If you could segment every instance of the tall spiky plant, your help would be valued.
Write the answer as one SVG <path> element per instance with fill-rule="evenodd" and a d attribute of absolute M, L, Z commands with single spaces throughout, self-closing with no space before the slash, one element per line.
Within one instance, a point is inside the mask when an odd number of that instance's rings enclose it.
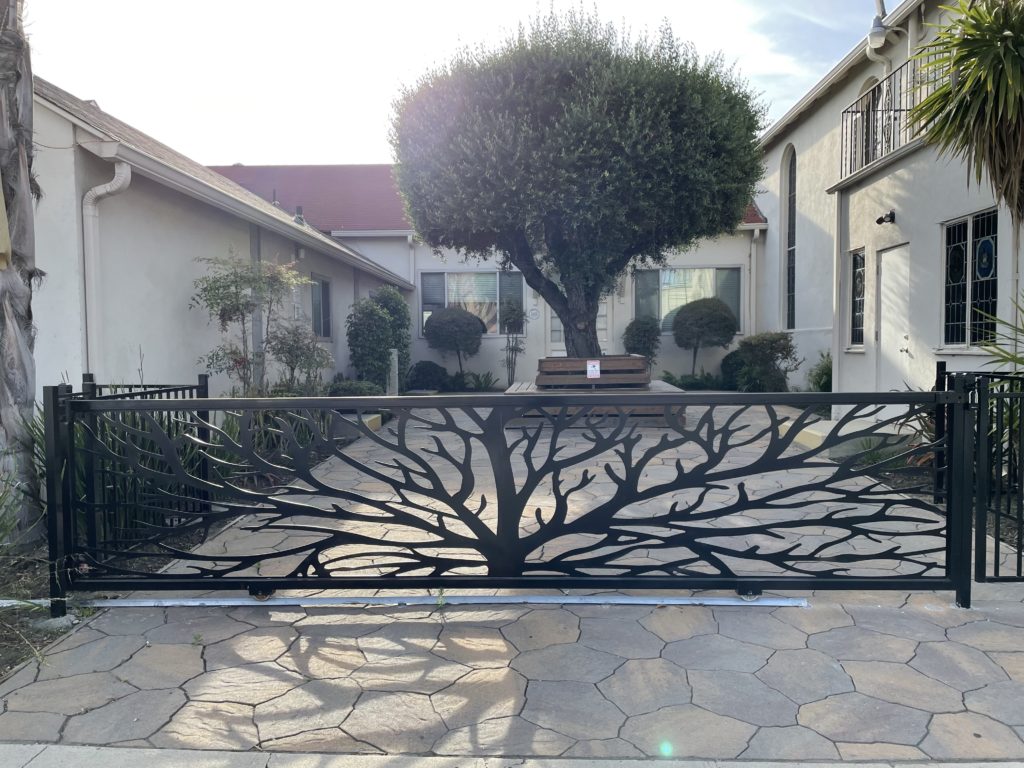
<path fill-rule="evenodd" d="M 1013 254 L 1019 259 L 1021 225 L 1024 220 L 1024 0 L 959 0 L 957 5 L 941 7 L 952 15 L 951 22 L 938 28 L 936 38 L 919 52 L 930 93 L 917 104 L 910 114 L 925 142 L 936 147 L 939 152 L 962 160 L 979 186 L 986 177 L 997 202 L 1006 206 L 1011 216 Z M 1015 315 L 1011 334 L 1000 334 L 1004 342 L 1011 338 L 1011 349 L 1002 348 L 1014 361 L 1015 369 L 1022 364 L 1019 339 L 1023 333 L 1020 303 L 1015 301 Z"/>

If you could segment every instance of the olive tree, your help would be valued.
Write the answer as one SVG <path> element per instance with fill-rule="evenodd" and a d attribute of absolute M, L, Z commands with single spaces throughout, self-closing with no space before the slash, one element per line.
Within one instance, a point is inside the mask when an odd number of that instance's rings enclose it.
<path fill-rule="evenodd" d="M 634 39 L 590 15 L 570 12 L 536 19 L 494 49 L 468 48 L 403 91 L 396 103 L 391 139 L 397 165 L 396 178 L 416 231 L 431 247 L 453 249 L 470 259 L 497 258 L 502 268 L 516 267 L 562 321 L 569 356 L 600 355 L 596 320 L 601 299 L 613 290 L 620 275 L 628 269 L 664 263 L 666 250 L 691 246 L 698 240 L 735 229 L 763 171 L 757 137 L 764 112 L 745 84 L 718 57 L 702 58 L 690 46 L 678 43 L 667 25 L 655 38 Z"/>

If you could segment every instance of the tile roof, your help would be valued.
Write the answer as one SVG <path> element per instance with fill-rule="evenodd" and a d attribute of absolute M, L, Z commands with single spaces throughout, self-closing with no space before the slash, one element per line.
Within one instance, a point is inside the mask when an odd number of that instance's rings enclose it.
<path fill-rule="evenodd" d="M 393 177 L 391 165 L 248 165 L 237 164 L 228 166 L 211 166 L 211 168 L 269 201 L 276 199 L 283 210 L 294 212 L 297 206 L 303 206 L 303 215 L 310 224 L 325 232 L 352 231 L 412 231 L 412 225 L 405 216 L 404 207 Z M 767 224 L 767 220 L 753 201 L 743 214 L 742 225 Z"/>
<path fill-rule="evenodd" d="M 294 212 L 297 206 L 302 206 L 304 216 L 309 223 L 324 232 L 341 231 L 412 231 L 412 226 L 405 216 L 404 206 L 394 180 L 391 164 L 355 165 L 237 165 L 210 167 L 270 202 L 276 199 L 284 210 Z"/>
<path fill-rule="evenodd" d="M 755 202 L 751 202 L 747 207 L 744 213 L 743 218 L 741 223 L 747 225 L 760 224 L 767 225 L 767 220 Z"/>
<path fill-rule="evenodd" d="M 306 226 L 296 222 L 292 213 L 272 205 L 266 200 L 222 175 L 176 151 L 146 134 L 103 111 L 93 102 L 80 99 L 39 77 L 34 77 L 35 96 L 59 108 L 94 131 L 151 158 L 167 168 L 185 175 L 216 192 L 226 195 L 247 207 L 259 216 L 275 219 L 299 235 L 316 240 L 322 245 L 323 253 L 336 257 L 403 285 L 408 285 L 407 281 L 311 226 Z"/>

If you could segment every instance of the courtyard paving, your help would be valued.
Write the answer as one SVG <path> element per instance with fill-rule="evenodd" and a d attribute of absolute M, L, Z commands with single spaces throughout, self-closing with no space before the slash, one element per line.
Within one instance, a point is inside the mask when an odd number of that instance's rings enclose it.
<path fill-rule="evenodd" d="M 97 615 L 0 685 L 0 741 L 141 747 L 399 755 L 732 758 L 770 760 L 1024 759 L 1024 592 L 1000 585 L 970 611 L 954 607 L 948 594 L 810 595 L 807 608 L 585 605 L 546 606 L 500 605 L 420 607 L 113 609 Z"/>

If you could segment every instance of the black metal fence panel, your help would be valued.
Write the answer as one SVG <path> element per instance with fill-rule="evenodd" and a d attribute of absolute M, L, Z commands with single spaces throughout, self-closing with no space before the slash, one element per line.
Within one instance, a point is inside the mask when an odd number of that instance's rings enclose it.
<path fill-rule="evenodd" d="M 975 578 L 979 581 L 1024 581 L 1024 498 L 1022 491 L 1024 484 L 1024 374 L 978 374 L 975 392 L 977 413 L 977 447 L 975 485 Z"/>
<path fill-rule="evenodd" d="M 963 386 L 958 392 L 867 394 L 650 394 L 159 400 L 78 398 L 47 392 L 53 408 L 54 460 L 66 466 L 58 548 L 60 597 L 66 589 L 245 589 L 257 594 L 285 588 L 726 588 L 753 595 L 765 589 L 956 589 L 959 603 L 969 603 L 970 566 L 969 495 L 962 492 L 972 448 Z M 907 430 L 907 424 L 933 424 L 943 407 L 948 430 Z M 950 492 L 936 493 L 935 476 L 948 478 Z M 827 422 L 833 406 L 844 412 L 838 422 Z M 130 483 L 132 493 L 111 492 L 120 483 Z"/>

